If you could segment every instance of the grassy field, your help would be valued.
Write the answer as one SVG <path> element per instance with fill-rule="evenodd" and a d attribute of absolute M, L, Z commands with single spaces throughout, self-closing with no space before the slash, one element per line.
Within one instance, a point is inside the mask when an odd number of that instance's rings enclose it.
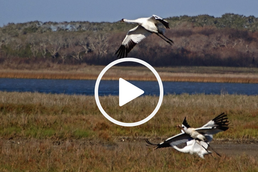
<path fill-rule="evenodd" d="M 202 125 L 222 112 L 227 113 L 230 121 L 230 129 L 215 136 L 214 141 L 220 143 L 224 142 L 257 144 L 258 134 L 258 96 L 232 95 L 225 94 L 219 95 L 191 95 L 185 94 L 164 96 L 163 104 L 155 117 L 147 123 L 140 126 L 131 128 L 121 127 L 111 123 L 99 112 L 93 96 L 63 95 L 32 93 L 0 92 L 0 171 L 198 171 L 258 171 L 258 154 L 250 155 L 244 152 L 234 155 L 229 155 L 221 152 L 222 156 L 206 156 L 205 161 L 198 157 L 177 152 L 171 148 L 152 151 L 152 148 L 146 146 L 143 139 L 149 139 L 158 142 L 179 132 L 175 126 L 181 123 L 185 116 L 194 128 Z M 114 96 L 100 97 L 101 104 L 113 118 L 127 122 L 134 121 L 145 118 L 153 109 L 158 98 L 151 96 L 141 97 L 120 108 L 118 104 L 118 97 Z"/>
<path fill-rule="evenodd" d="M 226 67 L 155 67 L 160 76 L 163 81 L 179 81 L 202 82 L 225 82 L 248 83 L 258 83 L 258 68 L 248 68 Z M 21 78 L 62 79 L 89 79 L 96 80 L 99 74 L 104 67 L 105 66 L 78 66 L 80 65 L 74 66 L 71 65 L 67 66 L 63 65 L 59 66 L 58 65 L 49 69 L 48 68 L 28 69 L 24 68 L 20 69 L 4 69 L 0 70 L 0 78 Z M 110 80 L 117 80 L 118 74 L 127 80 L 156 80 L 152 73 L 145 67 L 119 66 L 114 66 L 104 75 L 103 79 Z"/>

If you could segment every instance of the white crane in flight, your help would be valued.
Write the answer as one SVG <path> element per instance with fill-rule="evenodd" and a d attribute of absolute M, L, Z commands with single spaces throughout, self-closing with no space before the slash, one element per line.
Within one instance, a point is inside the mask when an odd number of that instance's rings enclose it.
<path fill-rule="evenodd" d="M 130 30 L 129 31 L 126 36 L 122 42 L 121 46 L 119 48 L 115 53 L 119 58 L 126 57 L 135 45 L 153 33 L 154 33 L 171 45 L 173 44 L 173 41 L 165 36 L 164 34 L 165 30 L 163 26 L 165 26 L 165 28 L 169 28 L 169 24 L 167 21 L 160 17 L 156 15 L 152 15 L 151 17 L 145 18 L 140 18 L 133 20 L 124 19 L 120 20 L 123 22 L 134 23 L 138 24 L 137 26 Z"/>

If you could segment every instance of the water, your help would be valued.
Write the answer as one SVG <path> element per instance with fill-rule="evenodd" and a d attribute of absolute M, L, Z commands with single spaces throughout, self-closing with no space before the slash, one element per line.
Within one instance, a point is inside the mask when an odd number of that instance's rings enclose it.
<path fill-rule="evenodd" d="M 59 93 L 69 94 L 94 95 L 95 80 L 67 80 L 45 79 L 20 79 L 0 78 L 0 91 L 4 91 L 11 92 L 15 91 L 18 92 L 31 92 L 50 93 L 61 94 Z M 229 83 L 213 83 L 191 82 L 163 82 L 164 90 L 164 94 L 183 94 L 181 93 L 196 94 L 200 93 L 209 94 L 219 94 L 224 93 L 233 94 L 258 95 L 258 84 L 251 84 Z M 131 83 L 145 91 L 145 95 L 159 95 L 159 90 L 157 81 L 128 81 Z M 99 91 L 99 96 L 108 95 L 118 95 L 119 81 L 104 81 L 104 80 L 100 82 Z"/>

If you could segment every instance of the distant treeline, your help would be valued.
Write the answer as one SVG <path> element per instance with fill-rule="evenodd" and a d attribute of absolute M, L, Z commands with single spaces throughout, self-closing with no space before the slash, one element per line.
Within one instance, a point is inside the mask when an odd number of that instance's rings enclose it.
<path fill-rule="evenodd" d="M 234 14 L 225 14 L 218 18 L 208 15 L 171 17 L 166 19 L 170 24 L 171 29 L 167 30 L 165 34 L 174 41 L 174 45 L 170 46 L 154 34 L 140 43 L 130 52 L 130 56 L 141 58 L 154 66 L 227 66 L 258 67 L 258 18 L 251 16 L 245 16 Z M 104 22 L 61 22 L 63 23 L 32 21 L 34 22 L 20 23 L 16 24 L 10 23 L 0 28 L 0 65 L 8 67 L 8 64 L 33 63 L 48 61 L 69 64 L 83 63 L 99 65 L 105 65 L 117 58 L 114 54 L 121 43 L 128 30 L 135 26 L 133 24 L 129 24 L 117 22 L 112 23 Z"/>

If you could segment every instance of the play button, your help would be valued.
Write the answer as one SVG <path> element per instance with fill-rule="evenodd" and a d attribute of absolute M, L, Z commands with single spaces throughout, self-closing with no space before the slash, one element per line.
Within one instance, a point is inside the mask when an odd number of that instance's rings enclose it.
<path fill-rule="evenodd" d="M 143 93 L 144 95 L 144 91 L 141 89 L 132 84 L 125 80 L 121 78 L 119 78 L 119 106 L 122 106 L 136 98 L 142 95 Z"/>
<path fill-rule="evenodd" d="M 107 119 L 115 124 L 126 127 L 132 127 L 141 125 L 153 118 L 158 111 L 162 103 L 164 91 L 163 89 L 163 85 L 160 77 L 157 72 L 151 65 L 144 61 L 136 58 L 122 58 L 114 61 L 107 65 L 100 73 L 96 81 L 95 87 L 94 90 L 94 95 L 97 107 L 98 107 L 100 111 Z M 116 65 L 125 62 L 130 62 L 137 63 L 138 66 L 140 64 L 146 67 L 153 73 L 156 78 L 158 82 L 159 90 L 159 96 L 157 104 L 154 110 L 148 116 L 143 119 L 139 121 L 133 122 L 123 122 L 113 118 L 104 110 L 100 102 L 99 95 L 99 85 L 102 78 L 107 71 L 112 67 Z M 123 108 L 126 108 L 127 106 L 122 107 L 122 106 L 140 96 L 145 93 L 144 92 L 144 91 L 118 76 L 119 80 L 119 103 L 116 104 L 118 105 L 119 104 L 120 108 L 124 113 Z M 112 102 L 116 102 L 114 101 L 112 100 Z"/>

